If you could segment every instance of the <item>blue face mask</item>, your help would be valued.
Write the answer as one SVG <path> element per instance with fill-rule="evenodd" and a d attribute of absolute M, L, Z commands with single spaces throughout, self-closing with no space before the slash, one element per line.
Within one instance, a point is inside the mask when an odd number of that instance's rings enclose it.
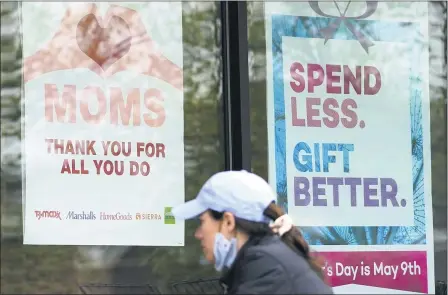
<path fill-rule="evenodd" d="M 236 258 L 238 250 L 237 249 L 237 242 L 236 238 L 232 238 L 230 241 L 223 236 L 219 231 L 215 236 L 214 244 L 214 248 L 215 268 L 218 271 L 222 271 L 224 267 L 229 268 L 233 263 Z"/>

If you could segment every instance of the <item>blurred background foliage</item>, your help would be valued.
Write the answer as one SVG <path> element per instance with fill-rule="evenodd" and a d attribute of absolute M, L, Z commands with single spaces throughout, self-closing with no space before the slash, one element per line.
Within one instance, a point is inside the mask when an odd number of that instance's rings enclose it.
<path fill-rule="evenodd" d="M 147 283 L 156 284 L 166 289 L 172 282 L 216 275 L 212 266 L 204 262 L 199 244 L 194 240 L 193 233 L 197 224 L 193 221 L 187 223 L 185 247 L 122 247 L 100 246 L 89 247 L 63 246 L 24 246 L 22 238 L 22 197 L 20 156 L 21 88 L 21 65 L 22 64 L 19 2 L 1 2 L 1 182 L 1 294 L 22 294 L 79 293 L 79 285 L 85 283 Z M 192 198 L 206 179 L 215 172 L 224 169 L 224 160 L 221 119 L 221 48 L 219 14 L 219 2 L 183 2 L 183 21 L 184 59 L 185 167 L 186 199 Z M 430 8 L 431 122 L 433 207 L 434 217 L 436 261 L 436 277 L 446 280 L 447 155 L 446 107 L 447 103 L 447 35 L 446 2 L 430 2 Z M 250 75 L 252 161 L 253 171 L 267 179 L 266 78 L 266 59 L 263 2 L 248 2 L 249 67 Z"/>

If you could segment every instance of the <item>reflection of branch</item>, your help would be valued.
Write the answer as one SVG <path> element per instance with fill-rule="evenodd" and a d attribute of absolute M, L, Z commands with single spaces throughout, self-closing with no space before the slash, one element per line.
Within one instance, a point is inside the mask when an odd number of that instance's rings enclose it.
<path fill-rule="evenodd" d="M 321 28 L 318 22 L 313 22 L 307 17 L 302 17 L 302 24 L 305 29 L 306 30 L 308 35 L 314 35 L 313 30 L 315 30 L 319 31 Z M 297 18 L 297 21 L 299 21 L 299 18 Z"/>
<path fill-rule="evenodd" d="M 299 35 L 298 34 L 298 30 L 300 19 L 299 15 L 298 17 L 297 15 L 295 18 L 295 23 L 292 30 L 293 30 L 295 36 Z"/>
<path fill-rule="evenodd" d="M 282 52 L 282 49 L 279 44 L 279 43 L 275 41 L 274 40 L 273 45 L 275 48 L 275 52 L 279 53 L 281 56 Z M 275 58 L 274 55 L 273 58 Z"/>
<path fill-rule="evenodd" d="M 149 40 L 148 36 L 143 33 L 138 34 L 140 35 L 134 36 L 130 36 L 117 44 L 113 50 L 106 58 L 106 60 L 110 60 L 111 58 L 115 58 L 121 54 L 126 52 L 128 50 L 129 46 L 134 45 L 140 44 Z M 133 44 L 132 41 L 134 41 L 135 42 Z M 138 41 L 136 43 L 135 40 L 136 40 Z M 141 38 L 136 38 L 139 37 Z"/>
<path fill-rule="evenodd" d="M 215 48 L 221 48 L 221 43 L 222 41 L 220 36 L 221 32 L 220 28 L 221 24 L 221 21 L 219 17 L 220 9 L 220 2 L 215 2 L 215 22 L 213 28 L 214 30 Z M 221 68 L 223 67 L 222 62 L 221 55 L 222 51 L 220 50 L 216 50 L 215 54 L 215 58 L 217 62 L 216 72 L 214 73 L 216 78 L 217 83 L 220 91 L 222 91 L 222 81 L 221 77 L 223 69 Z M 221 113 L 220 111 L 219 109 L 219 113 Z"/>
<path fill-rule="evenodd" d="M 447 33 L 448 35 L 447 25 L 448 27 L 447 18 L 447 6 L 448 6 L 447 2 L 445 2 L 439 1 L 441 2 L 436 2 L 439 3 L 442 7 L 442 11 L 444 11 L 443 25 L 442 28 L 442 37 L 444 49 L 443 51 L 444 53 L 444 57 L 445 75 L 445 79 L 447 75 L 446 69 L 448 62 L 448 52 L 447 54 L 448 49 L 447 38 L 448 38 Z"/>
<path fill-rule="evenodd" d="M 297 36 L 298 35 L 298 31 L 297 31 L 299 26 L 298 26 L 300 21 L 300 17 L 298 16 L 296 17 L 295 18 L 295 22 L 292 27 L 291 30 L 293 32 L 293 36 Z M 280 54 L 282 54 L 282 49 L 279 43 L 277 42 L 273 42 L 273 46 L 275 47 L 275 51 Z M 281 38 L 276 39 L 274 40 L 281 40 Z"/>

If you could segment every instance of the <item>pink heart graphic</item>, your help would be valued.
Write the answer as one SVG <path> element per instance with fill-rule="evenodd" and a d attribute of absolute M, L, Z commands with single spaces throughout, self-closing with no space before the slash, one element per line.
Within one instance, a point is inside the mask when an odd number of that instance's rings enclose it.
<path fill-rule="evenodd" d="M 77 26 L 76 39 L 78 45 L 81 51 L 83 52 L 99 65 L 104 71 L 114 62 L 118 60 L 128 53 L 131 47 L 132 36 L 128 25 L 120 16 L 112 16 L 107 27 L 102 27 L 94 14 L 88 14 L 80 20 Z"/>

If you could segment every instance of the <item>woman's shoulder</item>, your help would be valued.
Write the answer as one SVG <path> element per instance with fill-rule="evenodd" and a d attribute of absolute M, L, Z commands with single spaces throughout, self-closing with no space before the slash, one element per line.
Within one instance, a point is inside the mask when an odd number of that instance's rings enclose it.
<path fill-rule="evenodd" d="M 285 288 L 287 284 L 295 293 L 303 294 L 303 292 L 311 294 L 332 294 L 332 290 L 323 282 L 310 266 L 306 259 L 295 252 L 290 248 L 277 236 L 263 238 L 257 245 L 249 246 L 244 256 L 245 263 L 247 267 L 245 271 L 250 272 L 269 274 L 274 274 L 284 282 Z M 262 275 L 258 277 L 267 277 Z"/>
<path fill-rule="evenodd" d="M 260 240 L 259 243 L 248 248 L 245 255 L 246 259 L 254 260 L 264 260 L 267 262 L 265 267 L 274 267 L 281 266 L 285 272 L 299 274 L 296 272 L 301 272 L 311 270 L 306 259 L 295 252 L 289 247 L 277 236 L 267 236 Z"/>

